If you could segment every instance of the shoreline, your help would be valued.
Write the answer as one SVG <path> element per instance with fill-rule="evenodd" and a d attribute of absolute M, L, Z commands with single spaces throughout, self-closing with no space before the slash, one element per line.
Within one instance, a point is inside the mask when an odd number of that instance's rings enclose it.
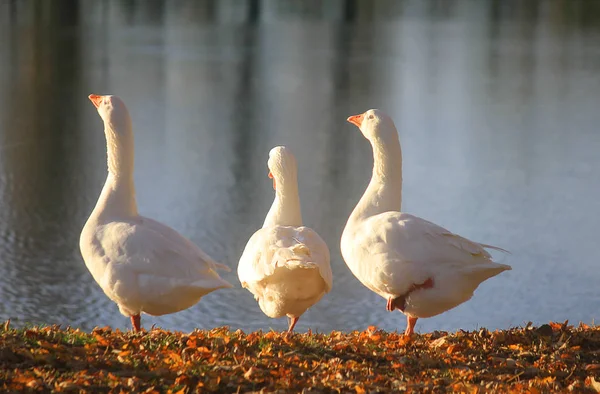
<path fill-rule="evenodd" d="M 0 390 L 7 392 L 23 391 L 90 392 L 110 393 L 129 392 L 165 393 L 212 392 L 350 392 L 359 393 L 382 392 L 529 392 L 536 393 L 559 392 L 600 393 L 600 327 L 581 324 L 575 328 L 566 322 L 491 331 L 483 329 L 477 331 L 437 332 L 414 335 L 409 342 L 402 334 L 380 330 L 372 326 L 364 331 L 295 334 L 290 337 L 274 331 L 245 333 L 241 330 L 231 331 L 226 327 L 184 333 L 167 331 L 157 328 L 135 334 L 105 327 L 86 332 L 76 329 L 53 326 L 13 329 L 7 323 L 0 325 Z"/>

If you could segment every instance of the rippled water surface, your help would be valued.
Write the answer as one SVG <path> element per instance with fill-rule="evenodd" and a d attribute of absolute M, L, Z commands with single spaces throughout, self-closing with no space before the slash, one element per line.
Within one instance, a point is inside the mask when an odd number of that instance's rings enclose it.
<path fill-rule="evenodd" d="M 250 293 L 240 287 L 235 270 L 246 241 L 261 224 L 274 196 L 265 164 L 270 147 L 285 143 L 297 154 L 304 221 L 320 233 L 331 248 L 334 290 L 300 319 L 299 330 L 362 329 L 373 323 L 390 330 L 404 330 L 404 315 L 385 312 L 385 301 L 360 285 L 344 264 L 339 251 L 339 240 L 345 221 L 369 181 L 372 158 L 369 145 L 356 128 L 345 122 L 346 117 L 375 106 L 389 112 L 397 123 L 404 153 L 404 210 L 440 224 L 469 238 L 507 248 L 512 254 L 498 257 L 514 269 L 482 284 L 471 301 L 437 317 L 420 321 L 417 330 L 495 328 L 549 320 L 594 321 L 600 311 L 600 258 L 597 251 L 600 238 L 600 3 L 592 1 L 377 1 L 336 0 L 323 5 L 315 1 L 64 1 L 58 2 L 0 1 L 0 321 L 68 324 L 88 329 L 98 325 L 130 326 L 89 275 L 78 250 L 78 235 L 98 196 L 106 176 L 105 145 L 102 123 L 87 97 L 88 93 L 119 94 L 131 109 L 136 139 L 135 178 L 140 212 L 171 225 L 234 270 L 223 275 L 237 287 L 212 293 L 191 309 L 173 315 L 143 318 L 144 325 L 186 330 L 224 325 L 248 330 L 286 327 L 286 321 L 265 318 Z"/>

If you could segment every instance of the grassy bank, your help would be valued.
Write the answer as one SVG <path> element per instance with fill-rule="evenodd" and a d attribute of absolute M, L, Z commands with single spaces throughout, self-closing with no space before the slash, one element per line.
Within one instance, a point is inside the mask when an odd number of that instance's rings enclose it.
<path fill-rule="evenodd" d="M 577 328 L 563 324 L 550 323 L 546 325 L 491 332 L 484 329 L 476 332 L 434 333 L 414 336 L 410 343 L 402 335 L 381 331 L 374 327 L 362 332 L 315 334 L 296 334 L 289 338 L 277 332 L 256 332 L 247 334 L 222 328 L 185 334 L 157 329 L 138 334 L 103 328 L 87 333 L 77 330 L 54 327 L 11 329 L 8 325 L 0 326 L 0 391 L 111 392 L 183 393 L 199 391 L 230 392 L 298 392 L 304 389 L 311 392 L 354 392 L 359 393 L 399 391 L 418 392 L 463 392 L 474 393 L 497 392 L 600 392 L 600 328 L 581 325 Z"/>

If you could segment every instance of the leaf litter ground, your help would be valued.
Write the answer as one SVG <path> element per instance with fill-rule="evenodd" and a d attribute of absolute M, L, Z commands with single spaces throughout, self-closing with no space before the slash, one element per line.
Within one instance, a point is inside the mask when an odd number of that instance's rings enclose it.
<path fill-rule="evenodd" d="M 370 326 L 366 331 L 296 334 L 288 338 L 280 332 L 254 332 L 230 331 L 227 327 L 183 333 L 155 329 L 137 334 L 99 327 L 90 333 L 56 326 L 12 329 L 7 322 L 0 330 L 0 392 L 182 393 L 199 392 L 332 392 L 371 393 L 381 392 L 534 393 L 561 392 L 591 393 L 600 392 L 600 328 L 581 324 L 577 327 L 556 323 L 490 332 L 484 329 L 472 332 L 459 331 L 455 333 L 438 332 L 416 335 L 409 342 L 401 333 L 389 333 Z"/>

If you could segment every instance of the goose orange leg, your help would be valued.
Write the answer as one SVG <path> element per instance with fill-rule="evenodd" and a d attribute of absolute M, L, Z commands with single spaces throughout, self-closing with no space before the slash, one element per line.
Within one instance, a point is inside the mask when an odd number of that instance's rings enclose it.
<path fill-rule="evenodd" d="M 134 333 L 135 332 L 139 332 L 141 329 L 141 319 L 140 314 L 135 315 L 131 316 L 131 321 Z"/>
<path fill-rule="evenodd" d="M 289 327 L 287 333 L 287 335 L 291 335 L 295 326 L 299 319 L 299 317 L 288 317 Z"/>
<path fill-rule="evenodd" d="M 410 337 L 414 332 L 414 328 L 418 319 L 419 318 L 407 316 L 407 325 L 404 336 L 405 335 Z"/>
<path fill-rule="evenodd" d="M 428 278 L 424 283 L 420 284 L 414 284 L 409 288 L 407 292 L 394 298 L 390 297 L 388 298 L 386 308 L 387 311 L 393 311 L 394 309 L 398 309 L 403 312 L 404 312 L 406 305 L 406 298 L 413 292 L 417 290 L 431 288 L 435 285 L 432 278 Z"/>

